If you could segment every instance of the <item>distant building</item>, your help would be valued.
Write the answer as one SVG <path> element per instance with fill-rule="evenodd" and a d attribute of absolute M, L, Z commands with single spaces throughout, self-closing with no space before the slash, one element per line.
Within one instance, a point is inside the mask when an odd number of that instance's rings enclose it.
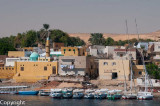
<path fill-rule="evenodd" d="M 91 56 L 94 56 L 98 58 L 113 58 L 113 55 L 114 49 L 117 47 L 113 46 L 104 46 L 98 45 L 94 45 L 89 47 L 89 52 Z"/>
<path fill-rule="evenodd" d="M 96 63 L 94 62 L 94 58 L 90 57 L 82 56 L 60 56 L 59 59 L 59 67 L 58 74 L 62 76 L 70 75 L 75 76 L 88 76 L 92 78 L 94 78 L 98 76 L 98 70 L 97 66 L 98 67 Z"/>
<path fill-rule="evenodd" d="M 14 58 L 21 57 L 29 57 L 30 56 L 32 52 L 30 51 L 8 51 L 8 57 L 16 57 Z"/>
<path fill-rule="evenodd" d="M 148 42 L 139 42 L 136 47 L 137 49 L 141 49 L 142 48 L 147 51 L 148 50 L 148 46 L 149 46 Z"/>
<path fill-rule="evenodd" d="M 53 45 L 53 50 L 56 51 L 60 51 L 62 46 L 63 47 L 64 47 L 64 43 L 60 43 L 54 42 Z"/>
<path fill-rule="evenodd" d="M 13 66 L 11 67 L 15 66 L 15 62 L 20 61 L 29 61 L 29 57 L 20 57 L 18 58 L 6 58 L 6 61 L 5 66 Z"/>
<path fill-rule="evenodd" d="M 119 48 L 118 49 L 114 49 L 113 59 L 118 60 L 116 59 L 120 59 L 121 61 L 121 59 L 125 60 L 129 60 L 131 57 L 132 60 L 136 60 L 136 49 L 132 48 L 134 49 Z"/>
<path fill-rule="evenodd" d="M 16 72 L 18 72 L 14 75 L 13 79 L 17 82 L 37 82 L 37 81 L 45 79 L 48 80 L 50 75 L 55 74 L 57 74 L 58 73 L 57 68 L 58 63 L 56 61 L 52 62 L 54 61 L 50 62 L 46 61 L 27 61 L 25 62 L 21 61 L 17 61 L 19 62 L 16 62 L 16 68 L 17 68 Z"/>
<path fill-rule="evenodd" d="M 84 47 L 61 47 L 61 51 L 62 55 L 67 56 L 87 56 L 86 48 Z"/>
<path fill-rule="evenodd" d="M 121 80 L 125 80 L 124 74 L 126 76 L 126 80 L 130 80 L 130 74 L 131 74 L 130 72 L 131 68 L 130 61 L 128 60 L 110 60 L 100 59 L 99 62 L 99 79 L 106 79 L 110 80 L 112 79 Z M 143 65 L 133 65 L 132 67 L 134 78 L 137 78 L 142 76 L 143 75 L 145 74 L 143 72 L 144 68 L 143 70 Z"/>

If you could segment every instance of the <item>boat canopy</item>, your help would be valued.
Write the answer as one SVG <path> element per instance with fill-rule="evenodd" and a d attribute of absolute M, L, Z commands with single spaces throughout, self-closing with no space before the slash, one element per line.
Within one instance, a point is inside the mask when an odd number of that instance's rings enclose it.
<path fill-rule="evenodd" d="M 2 86 L 4 87 L 0 87 L 0 89 L 4 89 L 13 88 L 27 88 L 29 86 Z"/>

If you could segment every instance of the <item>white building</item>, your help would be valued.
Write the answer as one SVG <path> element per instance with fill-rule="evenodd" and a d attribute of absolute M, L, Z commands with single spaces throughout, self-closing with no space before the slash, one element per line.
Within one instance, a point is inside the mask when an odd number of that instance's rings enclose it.
<path fill-rule="evenodd" d="M 18 58 L 6 58 L 6 61 L 5 66 L 14 66 L 16 61 L 29 61 L 29 57 L 22 57 Z"/>
<path fill-rule="evenodd" d="M 132 49 L 118 48 L 119 49 L 114 49 L 113 58 L 113 59 L 117 60 L 118 59 L 129 60 L 131 57 L 132 60 L 136 60 L 136 49 L 132 48 L 134 49 Z"/>

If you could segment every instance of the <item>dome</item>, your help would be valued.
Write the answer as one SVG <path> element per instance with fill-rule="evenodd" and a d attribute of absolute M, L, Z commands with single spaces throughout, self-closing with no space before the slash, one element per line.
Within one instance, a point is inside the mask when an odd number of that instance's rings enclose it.
<path fill-rule="evenodd" d="M 39 56 L 39 54 L 35 52 L 33 52 L 30 56 L 30 60 L 33 61 L 37 61 Z"/>

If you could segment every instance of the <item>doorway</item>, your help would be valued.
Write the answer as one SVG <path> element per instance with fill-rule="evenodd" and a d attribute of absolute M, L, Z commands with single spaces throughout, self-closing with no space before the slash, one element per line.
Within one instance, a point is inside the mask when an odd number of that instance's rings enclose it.
<path fill-rule="evenodd" d="M 113 73 L 112 74 L 112 79 L 117 79 L 118 75 L 117 76 L 117 72 Z"/>

